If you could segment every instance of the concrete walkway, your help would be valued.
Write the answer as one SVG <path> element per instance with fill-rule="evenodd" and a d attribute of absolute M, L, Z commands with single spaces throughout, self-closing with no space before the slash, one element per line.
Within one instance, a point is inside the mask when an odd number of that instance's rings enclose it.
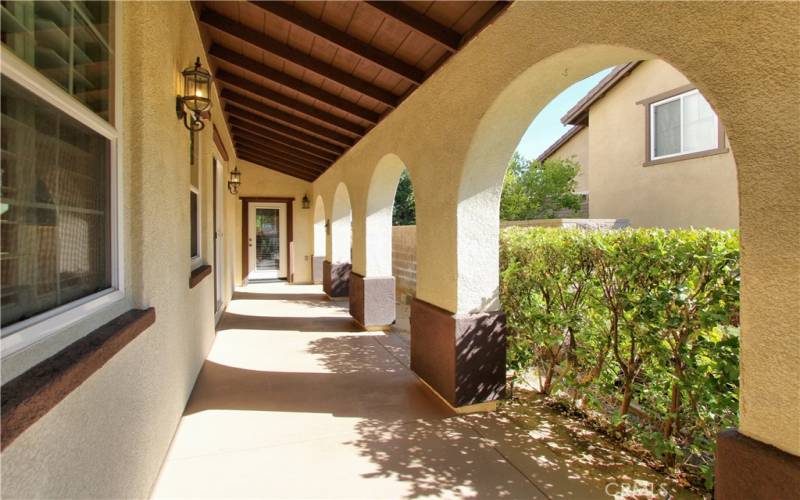
<path fill-rule="evenodd" d="M 408 344 L 398 335 L 359 331 L 347 314 L 346 303 L 326 301 L 320 287 L 273 284 L 251 285 L 236 292 L 218 328 L 216 341 L 198 378 L 152 496 L 158 497 L 371 498 L 469 497 L 492 498 L 605 498 L 606 484 L 634 479 L 657 485 L 663 478 L 615 451 L 588 446 L 551 419 L 556 417 L 517 409 L 481 415 L 456 416 L 408 370 Z M 605 468 L 593 459 L 593 452 L 607 463 Z"/>

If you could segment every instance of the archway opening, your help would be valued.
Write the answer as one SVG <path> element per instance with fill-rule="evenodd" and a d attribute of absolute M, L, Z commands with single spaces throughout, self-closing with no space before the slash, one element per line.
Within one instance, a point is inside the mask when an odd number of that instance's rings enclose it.
<path fill-rule="evenodd" d="M 392 236 L 391 248 L 392 254 L 392 274 L 395 278 L 396 302 L 396 320 L 392 330 L 406 340 L 410 340 L 410 305 L 416 294 L 416 215 L 415 196 L 410 175 L 407 169 L 404 168 L 398 181 L 392 211 Z"/>
<path fill-rule="evenodd" d="M 323 269 L 323 264 L 326 254 L 326 218 L 324 201 L 321 195 L 318 195 L 315 200 L 314 208 L 313 227 L 313 245 L 312 268 L 312 277 L 314 283 L 322 283 Z"/>
<path fill-rule="evenodd" d="M 363 279 L 363 293 L 373 295 L 369 305 L 365 299 L 364 306 L 354 307 L 357 319 L 368 328 L 393 325 L 402 331 L 404 336 L 408 339 L 409 327 L 409 316 L 408 305 L 415 292 L 415 258 L 416 260 L 414 196 L 409 173 L 405 164 L 397 155 L 387 154 L 379 160 L 370 180 L 367 202 L 366 233 L 366 275 Z M 400 223 L 407 227 L 396 227 L 395 222 Z M 381 295 L 381 300 L 376 299 L 376 295 Z"/>
<path fill-rule="evenodd" d="M 330 298 L 341 298 L 348 297 L 350 292 L 350 281 L 352 254 L 352 209 L 348 189 L 342 181 L 336 188 L 333 199 L 330 224 L 331 240 L 330 261 L 326 260 L 323 263 L 323 289 Z"/>
<path fill-rule="evenodd" d="M 638 443 L 669 468 L 687 476 L 699 490 L 713 484 L 714 437 L 721 430 L 738 425 L 738 348 L 739 290 L 738 198 L 736 166 L 723 126 L 703 92 L 668 63 L 642 54 L 632 56 L 623 49 L 585 47 L 568 51 L 538 65 L 511 83 L 483 119 L 463 173 L 458 213 L 459 311 L 492 311 L 502 305 L 508 319 L 508 362 L 519 382 L 555 401 L 591 415 Z M 536 123 L 560 106 L 556 126 L 537 130 Z M 580 78 L 554 84 L 577 67 Z M 552 136 L 537 148 L 531 145 L 544 132 Z M 488 265 L 500 261 L 497 281 Z M 497 248 L 498 225 L 506 228 Z M 597 61 L 605 56 L 612 64 L 603 68 Z"/>
<path fill-rule="evenodd" d="M 331 255 L 332 263 L 351 263 L 352 241 L 352 213 L 350 199 L 347 188 L 344 183 L 340 183 L 335 191 L 332 210 L 331 225 L 332 252 Z"/>

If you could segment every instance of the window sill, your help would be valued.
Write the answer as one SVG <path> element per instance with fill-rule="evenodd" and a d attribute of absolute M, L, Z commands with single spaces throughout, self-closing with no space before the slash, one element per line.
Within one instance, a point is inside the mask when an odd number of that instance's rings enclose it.
<path fill-rule="evenodd" d="M 4 449 L 36 422 L 70 394 L 136 337 L 154 323 L 156 316 L 154 308 L 144 309 L 132 309 L 98 328 L 53 356 L 43 361 L 19 376 L 2 386 L 2 413 L 0 433 L 0 450 Z"/>
<path fill-rule="evenodd" d="M 193 288 L 199 284 L 204 278 L 210 274 L 212 270 L 212 266 L 208 265 L 202 265 L 193 270 L 190 275 L 189 282 L 189 289 Z"/>
<path fill-rule="evenodd" d="M 728 153 L 729 149 L 727 147 L 710 150 L 702 151 L 653 160 L 648 160 L 643 163 L 644 168 L 645 167 L 664 164 L 705 157 Z"/>
<path fill-rule="evenodd" d="M 120 290 L 108 289 L 64 305 L 27 320 L 21 321 L 3 329 L 7 336 L 3 339 L 0 349 L 4 358 L 48 337 L 94 313 L 112 305 L 124 298 L 124 293 Z"/>

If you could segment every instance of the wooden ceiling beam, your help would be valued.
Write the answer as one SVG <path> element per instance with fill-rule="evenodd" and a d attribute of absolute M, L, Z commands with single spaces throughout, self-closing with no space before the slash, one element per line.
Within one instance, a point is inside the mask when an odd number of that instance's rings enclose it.
<path fill-rule="evenodd" d="M 239 129 L 261 138 L 264 140 L 268 140 L 297 152 L 301 152 L 308 155 L 317 158 L 322 162 L 331 163 L 337 159 L 338 155 L 322 150 L 317 149 L 304 143 L 289 138 L 268 129 L 239 118 L 231 114 L 228 121 L 231 127 Z"/>
<path fill-rule="evenodd" d="M 314 170 L 310 170 L 287 163 L 281 158 L 276 157 L 246 146 L 238 143 L 236 150 L 240 157 L 258 158 L 262 165 L 282 170 L 285 173 L 291 173 L 297 175 L 301 175 L 310 179 L 316 178 L 321 173 Z"/>
<path fill-rule="evenodd" d="M 323 170 L 330 166 L 331 162 L 326 162 L 314 157 L 307 157 L 299 156 L 289 148 L 282 148 L 264 140 L 260 137 L 251 135 L 238 129 L 234 128 L 232 131 L 236 141 L 249 144 L 273 155 L 286 157 L 287 159 L 301 163 L 310 167 L 315 167 Z"/>
<path fill-rule="evenodd" d="M 237 153 L 238 157 L 258 164 L 265 167 L 290 175 L 301 178 L 310 182 L 316 178 L 319 174 L 303 169 L 301 169 L 287 165 L 273 158 L 267 158 L 257 152 L 244 148 L 237 148 Z"/>
<path fill-rule="evenodd" d="M 260 144 L 278 154 L 283 154 L 313 164 L 326 167 L 333 163 L 335 160 L 324 159 L 305 152 L 294 149 L 278 141 L 264 137 L 257 133 L 252 132 L 252 129 L 245 128 L 241 128 L 231 123 L 231 131 L 235 133 L 239 136 Z"/>
<path fill-rule="evenodd" d="M 470 29 L 462 36 L 461 44 L 462 46 L 468 42 L 479 32 L 494 21 L 505 9 L 511 5 L 512 0 L 498 0 L 492 5 L 487 12 L 484 13 L 478 21 L 474 23 Z"/>
<path fill-rule="evenodd" d="M 213 44 L 209 50 L 210 55 L 220 61 L 233 65 L 291 89 L 345 112 L 349 113 L 373 124 L 377 123 L 380 118 L 379 114 L 364 108 L 355 103 L 288 75 L 217 44 Z"/>
<path fill-rule="evenodd" d="M 269 159 L 283 164 L 284 165 L 313 173 L 322 173 L 326 168 L 313 167 L 308 164 L 289 159 L 288 157 L 277 154 L 267 151 L 255 144 L 253 144 L 244 140 L 239 137 L 235 141 L 236 147 L 240 150 L 246 150 L 254 154 L 257 154 L 266 159 Z"/>
<path fill-rule="evenodd" d="M 432 19 L 405 5 L 400 1 L 366 1 L 367 4 L 418 33 L 428 38 L 442 47 L 449 52 L 453 53 L 458 50 L 461 43 L 461 35 L 448 27 L 440 24 Z"/>
<path fill-rule="evenodd" d="M 267 104 L 260 102 L 228 89 L 224 89 L 221 93 L 221 98 L 230 103 L 238 106 L 243 107 L 263 116 L 271 121 L 277 121 L 294 128 L 309 132 L 323 139 L 342 146 L 348 147 L 352 146 L 355 142 L 353 138 L 297 116 L 267 105 Z"/>
<path fill-rule="evenodd" d="M 223 82 L 226 86 L 251 93 L 292 109 L 298 112 L 322 121 L 333 126 L 350 132 L 362 137 L 366 131 L 362 126 L 336 115 L 321 110 L 311 105 L 301 102 L 262 86 L 256 83 L 223 70 L 216 71 L 215 78 Z"/>
<path fill-rule="evenodd" d="M 340 84 L 354 91 L 378 101 L 394 109 L 399 103 L 399 97 L 390 92 L 375 86 L 348 73 L 337 69 L 332 66 L 305 53 L 282 43 L 262 33 L 247 27 L 235 21 L 210 10 L 206 9 L 200 16 L 200 22 L 208 26 L 272 54 L 284 60 L 297 65 Z"/>
<path fill-rule="evenodd" d="M 287 144 L 295 145 L 297 142 L 316 148 L 313 150 L 309 149 L 309 152 L 314 152 L 320 150 L 339 156 L 345 151 L 342 147 L 329 143 L 318 138 L 289 127 L 284 126 L 278 123 L 266 120 L 261 116 L 226 102 L 224 111 L 231 116 L 244 120 L 261 129 L 265 129 L 271 131 L 287 138 Z"/>
<path fill-rule="evenodd" d="M 355 38 L 299 10 L 293 8 L 290 4 L 276 1 L 250 3 L 273 15 L 283 19 L 294 26 L 298 27 L 316 36 L 324 39 L 336 46 L 377 65 L 416 85 L 421 84 L 425 78 L 425 72 L 413 66 L 408 64 L 393 56 Z"/>

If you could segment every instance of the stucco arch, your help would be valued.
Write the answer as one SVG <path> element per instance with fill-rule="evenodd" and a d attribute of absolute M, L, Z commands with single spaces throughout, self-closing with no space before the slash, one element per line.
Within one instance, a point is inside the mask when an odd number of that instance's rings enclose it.
<path fill-rule="evenodd" d="M 331 215 L 331 262 L 336 263 L 351 262 L 352 232 L 352 211 L 349 193 L 346 185 L 342 181 L 338 185 L 334 194 Z"/>
<path fill-rule="evenodd" d="M 457 216 L 457 269 L 458 275 L 457 312 L 496 311 L 499 307 L 498 292 L 499 275 L 498 268 L 499 208 L 504 176 L 509 160 L 531 122 L 550 101 L 570 85 L 606 68 L 634 60 L 649 59 L 654 57 L 641 51 L 611 45 L 587 45 L 566 50 L 533 64 L 509 83 L 495 99 L 478 125 L 469 144 L 459 184 Z"/>
<path fill-rule="evenodd" d="M 387 154 L 381 158 L 372 174 L 367 195 L 365 228 L 366 236 L 366 276 L 390 276 L 392 272 L 392 226 L 393 204 L 395 195 L 400 177 L 406 166 L 396 154 Z"/>

